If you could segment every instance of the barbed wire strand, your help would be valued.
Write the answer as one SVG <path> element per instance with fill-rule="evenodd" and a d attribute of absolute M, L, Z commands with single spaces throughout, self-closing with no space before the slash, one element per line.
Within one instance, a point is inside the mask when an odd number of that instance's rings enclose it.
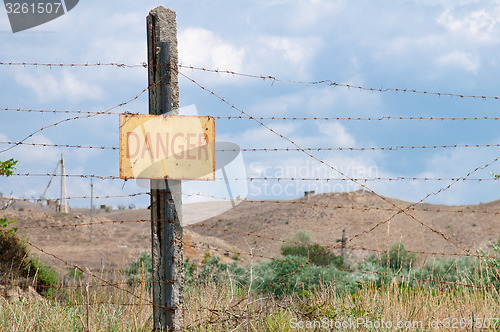
<path fill-rule="evenodd" d="M 500 97 L 496 96 L 474 95 L 459 94 L 455 93 L 441 92 L 436 92 L 423 90 L 402 88 L 373 88 L 357 85 L 344 83 L 340 83 L 330 80 L 307 81 L 280 79 L 270 75 L 258 75 L 248 74 L 227 70 L 211 69 L 200 67 L 181 65 L 177 66 L 181 68 L 221 74 L 225 74 L 259 79 L 264 81 L 268 80 L 273 84 L 276 82 L 301 84 L 310 86 L 315 85 L 325 85 L 333 87 L 340 87 L 371 92 L 384 92 L 407 93 L 429 95 L 433 95 L 441 97 L 445 96 L 471 99 L 478 99 L 485 100 L 490 99 L 499 101 Z"/>
<path fill-rule="evenodd" d="M 328 121 L 373 121 L 396 120 L 421 121 L 477 121 L 490 120 L 495 121 L 500 120 L 500 117 L 484 116 L 445 117 L 443 116 L 391 116 L 369 117 L 351 117 L 347 116 L 327 117 L 278 117 L 272 116 L 274 117 L 253 117 L 261 121 L 267 120 L 272 121 L 317 121 L 321 120 Z M 125 113 L 119 112 L 91 111 L 77 110 L 55 110 L 15 108 L 3 107 L 5 108 L 0 108 L 0 111 L 30 112 L 37 113 L 43 113 L 56 114 L 60 113 L 67 114 L 86 114 L 109 115 L 119 115 Z M 217 120 L 252 120 L 247 117 L 241 116 L 211 116 Z M 142 113 L 127 112 L 124 114 L 134 115 L 138 115 Z"/>
<path fill-rule="evenodd" d="M 84 63 L 54 63 L 32 62 L 0 62 L 0 66 L 14 66 L 31 67 L 29 66 L 36 67 L 60 67 L 58 68 L 67 67 L 108 67 L 131 68 L 138 68 L 136 67 L 148 68 L 148 64 L 146 62 L 142 62 L 138 64 L 129 64 L 113 62 L 102 62 L 88 63 L 90 62 Z"/>
<path fill-rule="evenodd" d="M 380 150 L 395 151 L 404 149 L 408 149 L 412 150 L 417 149 L 427 149 L 470 148 L 493 148 L 500 147 L 500 144 L 454 144 L 450 145 L 440 145 L 406 146 L 402 145 L 398 146 L 380 147 L 307 147 L 302 149 L 308 151 L 373 151 Z M 121 148 L 114 146 L 101 146 L 89 145 L 67 144 L 41 143 L 28 142 L 18 141 L 20 142 L 12 141 L 0 141 L 0 144 L 36 146 L 45 147 L 58 147 L 84 149 L 113 150 L 118 150 Z M 295 148 L 236 148 L 234 149 L 215 149 L 216 152 L 297 152 L 302 152 L 301 149 Z"/>
<path fill-rule="evenodd" d="M 475 181 L 479 182 L 486 181 L 499 181 L 500 179 L 496 177 L 486 178 L 468 178 L 462 177 L 442 178 L 420 177 L 386 177 L 360 178 L 320 178 L 270 177 L 258 177 L 236 178 L 215 177 L 214 179 L 221 181 L 225 180 L 234 181 L 309 181 L 340 182 L 351 182 L 355 181 L 357 185 L 362 182 L 385 181 L 458 181 L 462 182 L 471 181 Z M 10 176 L 27 177 L 50 177 L 83 178 L 90 178 L 102 180 L 125 180 L 117 176 L 103 176 L 92 174 L 56 174 L 56 175 L 48 173 L 14 173 Z"/>
<path fill-rule="evenodd" d="M 423 90 L 403 88 L 374 88 L 345 83 L 341 83 L 331 80 L 305 81 L 299 80 L 281 79 L 271 75 L 259 75 L 242 73 L 230 70 L 213 69 L 189 65 L 178 64 L 178 68 L 207 72 L 252 78 L 254 78 L 265 81 L 269 81 L 273 84 L 277 82 L 284 83 L 290 83 L 313 86 L 314 85 L 324 85 L 334 87 L 341 87 L 349 89 L 354 89 L 362 91 L 375 92 L 384 92 L 407 93 L 440 96 L 457 97 L 463 99 L 478 99 L 485 100 L 489 99 L 496 100 L 500 99 L 498 96 L 472 95 L 444 92 L 439 92 Z M 112 62 L 78 63 L 54 63 L 32 62 L 0 62 L 0 66 L 16 66 L 29 67 L 27 66 L 40 67 L 58 68 L 69 67 L 105 67 L 134 68 L 138 67 L 147 68 L 150 66 L 144 61 L 138 64 L 129 64 Z"/>

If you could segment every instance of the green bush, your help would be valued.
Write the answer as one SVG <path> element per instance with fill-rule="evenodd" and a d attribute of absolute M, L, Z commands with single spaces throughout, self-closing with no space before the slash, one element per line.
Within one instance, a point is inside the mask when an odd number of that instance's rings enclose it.
<path fill-rule="evenodd" d="M 395 271 L 402 269 L 403 270 L 407 270 L 415 263 L 416 257 L 414 253 L 409 253 L 401 242 L 393 245 L 388 253 L 384 253 L 381 258 L 381 263 L 382 267 L 387 268 L 387 264 L 389 264 L 389 268 Z"/>
<path fill-rule="evenodd" d="M 13 159 L 10 159 L 6 161 L 0 161 L 0 176 L 11 176 L 16 168 L 18 161 L 17 161 Z"/>
<path fill-rule="evenodd" d="M 286 240 L 290 243 L 281 246 L 281 252 L 283 256 L 295 256 L 304 257 L 311 260 L 312 265 L 328 266 L 345 267 L 341 256 L 337 256 L 328 249 L 317 244 L 311 243 L 311 235 L 309 231 L 305 230 L 301 230 L 296 232 L 292 238 Z"/>

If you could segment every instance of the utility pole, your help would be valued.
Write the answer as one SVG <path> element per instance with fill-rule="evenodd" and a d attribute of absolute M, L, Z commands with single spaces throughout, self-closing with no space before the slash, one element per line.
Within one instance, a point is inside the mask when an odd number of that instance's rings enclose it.
<path fill-rule="evenodd" d="M 90 233 L 89 238 L 90 236 L 90 242 L 92 242 L 92 237 L 93 219 L 93 179 L 91 176 L 91 190 L 90 207 Z"/>
<path fill-rule="evenodd" d="M 66 179 L 65 170 L 64 157 L 62 153 L 61 155 L 61 162 L 60 160 L 61 166 L 61 191 L 60 206 L 61 204 L 60 211 L 62 213 L 69 213 L 68 209 L 66 197 Z"/>
<path fill-rule="evenodd" d="M 337 242 L 341 242 L 341 256 L 344 264 L 347 266 L 347 257 L 345 245 L 347 241 L 347 237 L 345 235 L 345 229 L 343 229 L 342 234 L 342 238 L 337 240 Z"/>
<path fill-rule="evenodd" d="M 183 327 L 182 311 L 184 278 L 181 220 L 182 216 L 181 180 L 151 180 L 151 219 L 152 241 L 152 266 L 153 311 L 154 331 L 180 331 Z M 177 68 L 178 57 L 177 50 L 177 34 L 176 13 L 172 10 L 159 6 L 151 11 L 147 18 L 148 54 L 149 103 L 149 114 L 177 115 L 179 111 L 179 92 Z"/>

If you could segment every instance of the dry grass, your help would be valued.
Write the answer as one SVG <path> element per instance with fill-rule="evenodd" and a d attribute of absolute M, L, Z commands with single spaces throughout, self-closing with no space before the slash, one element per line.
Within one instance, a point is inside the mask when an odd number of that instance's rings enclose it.
<path fill-rule="evenodd" d="M 380 288 L 370 287 L 360 290 L 354 294 L 339 294 L 330 284 L 310 293 L 305 292 L 299 297 L 284 297 L 276 299 L 266 295 L 248 297 L 247 291 L 228 282 L 217 285 L 212 283 L 185 287 L 184 323 L 186 331 L 292 331 L 303 330 L 310 331 L 321 330 L 325 325 L 307 328 L 308 324 L 330 324 L 346 322 L 361 322 L 356 328 L 348 327 L 343 330 L 370 330 L 370 322 L 392 322 L 394 328 L 399 321 L 413 326 L 409 330 L 470 330 L 471 318 L 478 328 L 480 321 L 489 318 L 500 318 L 500 298 L 498 290 L 463 287 L 437 291 L 428 289 L 402 288 L 396 285 Z M 8 302 L 0 299 L 0 331 L 83 331 L 87 330 L 94 331 L 150 331 L 152 327 L 152 306 L 148 305 L 149 297 L 145 295 L 140 306 L 140 287 L 129 289 L 134 295 L 109 287 L 100 287 L 87 293 L 83 287 L 68 294 L 64 303 L 51 300 Z M 441 323 L 438 329 L 429 329 L 428 325 L 440 318 Z M 500 331 L 499 321 L 491 330 Z M 457 324 L 458 329 L 452 329 L 448 324 Z"/>

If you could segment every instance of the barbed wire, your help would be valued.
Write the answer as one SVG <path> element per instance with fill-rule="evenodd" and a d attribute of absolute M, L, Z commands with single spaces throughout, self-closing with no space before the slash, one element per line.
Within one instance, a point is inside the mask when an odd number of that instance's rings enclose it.
<path fill-rule="evenodd" d="M 457 117 L 419 116 L 391 116 L 369 117 L 316 117 L 318 116 L 310 117 L 278 117 L 274 116 L 272 117 L 253 117 L 256 119 L 263 121 L 373 121 L 396 120 L 406 120 L 410 121 L 414 120 L 421 121 L 468 121 L 491 120 L 500 120 L 500 117 L 481 116 Z M 213 116 L 214 118 L 220 120 L 251 120 L 247 117 L 239 116 Z"/>
<path fill-rule="evenodd" d="M 63 174 L 65 175 L 60 174 L 40 173 L 14 173 L 9 176 L 28 177 L 52 177 L 52 176 L 56 177 L 77 178 L 90 178 L 102 180 L 121 180 L 125 181 L 126 180 L 122 179 L 118 176 L 102 176 L 90 174 L 89 175 L 83 174 Z"/>
<path fill-rule="evenodd" d="M 72 110 L 54 110 L 34 109 L 12 108 L 0 108 L 1 111 L 7 111 L 24 112 L 41 113 L 60 114 L 58 113 L 69 114 L 81 114 L 104 115 L 109 115 L 132 114 L 140 114 L 138 113 L 132 113 L 128 112 L 122 113 L 123 112 L 99 111 L 94 111 Z"/>
<path fill-rule="evenodd" d="M 8 141 L 0 141 L 0 144 L 17 145 L 22 145 L 38 147 L 59 147 L 68 148 L 89 149 L 110 150 L 119 150 L 119 147 L 107 146 L 97 146 L 87 145 L 63 144 L 41 143 L 20 142 Z"/>
<path fill-rule="evenodd" d="M 102 62 L 88 63 L 90 62 L 82 63 L 54 63 L 32 62 L 0 62 L 0 66 L 14 66 L 31 67 L 29 66 L 38 67 L 60 67 L 58 68 L 67 67 L 108 67 L 131 68 L 135 68 L 137 67 L 148 68 L 148 63 L 144 62 L 137 64 L 130 64 L 110 62 L 106 63 L 107 62 Z"/>
<path fill-rule="evenodd" d="M 450 145 L 435 145 L 413 146 L 406 146 L 402 145 L 398 146 L 382 147 L 308 147 L 302 149 L 308 151 L 365 151 L 384 150 L 393 151 L 403 149 L 435 149 L 458 148 L 481 148 L 500 147 L 500 144 L 454 144 Z M 296 148 L 242 148 L 240 149 L 221 149 L 215 151 L 224 152 L 236 151 L 251 152 L 272 152 L 283 151 L 287 152 L 290 151 L 299 152 L 303 150 Z"/>
<path fill-rule="evenodd" d="M 262 121 L 321 121 L 373 121 L 396 120 L 421 121 L 480 121 L 489 120 L 493 121 L 500 120 L 500 117 L 482 116 L 447 117 L 431 116 L 391 116 L 369 117 L 351 117 L 347 116 L 341 117 L 306 117 L 274 117 L 252 117 L 255 119 Z M 122 114 L 135 115 L 139 115 L 143 113 L 125 112 L 86 111 L 82 110 L 56 110 L 13 108 L 3 107 L 5 108 L 0 108 L 0 111 L 9 111 L 22 112 L 43 113 L 56 114 L 60 113 L 67 114 L 86 114 L 109 115 L 118 115 Z M 250 118 L 242 116 L 211 116 L 217 120 L 251 120 Z"/>
<path fill-rule="evenodd" d="M 107 195 L 85 196 L 71 196 L 65 197 L 63 198 L 67 200 L 78 199 L 91 199 L 89 198 L 98 199 L 124 198 L 135 197 L 145 195 L 150 195 L 150 192 L 139 192 L 141 193 L 137 193 L 122 195 Z M 60 199 L 60 197 L 56 198 L 21 198 L 9 197 L 5 199 L 8 200 L 30 202 L 38 203 L 42 201 L 55 201 L 59 199 Z"/>
<path fill-rule="evenodd" d="M 385 147 L 307 147 L 302 149 L 308 151 L 373 151 L 378 150 L 395 151 L 405 149 L 415 150 L 416 149 L 437 149 L 460 148 L 493 148 L 500 147 L 500 144 L 455 144 L 451 145 L 435 145 L 413 146 L 402 146 L 404 145 Z M 113 150 L 118 150 L 121 148 L 114 146 L 100 146 L 90 145 L 68 144 L 40 143 L 16 141 L 0 141 L 0 144 L 51 147 L 75 148 L 84 149 Z M 215 149 L 216 152 L 296 152 L 301 152 L 302 150 L 297 148 L 235 148 L 233 149 Z"/>
<path fill-rule="evenodd" d="M 259 79 L 264 81 L 269 80 L 273 85 L 275 82 L 288 83 L 292 83 L 312 86 L 313 85 L 324 85 L 334 87 L 342 87 L 350 89 L 373 92 L 384 92 L 407 93 L 429 95 L 433 95 L 441 97 L 445 96 L 471 99 L 480 99 L 485 100 L 489 99 L 496 100 L 500 99 L 498 96 L 471 95 L 443 92 L 438 92 L 414 89 L 400 88 L 374 88 L 351 84 L 337 82 L 330 80 L 308 81 L 294 80 L 280 79 L 274 76 L 268 75 L 257 75 L 241 73 L 229 70 L 210 69 L 202 67 L 189 66 L 185 65 L 178 65 L 179 68 L 188 69 L 221 74 L 225 74 Z"/>
<path fill-rule="evenodd" d="M 387 181 L 460 181 L 464 182 L 469 181 L 475 181 L 479 182 L 486 181 L 499 181 L 500 179 L 495 177 L 487 178 L 465 178 L 461 177 L 443 178 L 421 177 L 406 177 L 402 176 L 400 177 L 384 177 L 362 178 L 353 178 L 349 179 L 341 178 L 324 178 L 318 177 L 319 178 L 310 177 L 312 178 L 290 177 L 258 177 L 236 178 L 227 178 L 227 180 L 232 181 L 279 181 L 306 181 L 343 182 L 352 182 L 352 180 L 359 182 Z M 215 180 L 225 180 L 225 178 L 221 177 L 216 177 Z"/>
<path fill-rule="evenodd" d="M 488 100 L 486 99 L 499 100 L 499 96 L 473 95 L 444 92 L 439 92 L 415 89 L 401 88 L 375 88 L 352 84 L 345 83 L 341 83 L 331 80 L 305 81 L 299 80 L 281 79 L 271 75 L 259 75 L 243 73 L 230 70 L 213 69 L 188 65 L 178 64 L 178 68 L 221 74 L 251 78 L 254 78 L 265 81 L 269 81 L 273 84 L 277 82 L 284 83 L 290 83 L 313 86 L 314 85 L 324 85 L 334 87 L 341 87 L 349 89 L 354 89 L 363 91 L 376 92 L 410 93 L 427 95 L 455 97 L 462 98 Z M 136 64 L 129 64 L 113 62 L 77 63 L 54 63 L 32 62 L 0 62 L 0 66 L 45 67 L 53 68 L 74 67 L 108 67 L 131 68 L 138 68 L 136 67 L 148 68 L 149 66 L 146 61 Z"/>
<path fill-rule="evenodd" d="M 388 181 L 454 181 L 467 182 L 500 181 L 500 178 L 495 177 L 487 178 L 472 178 L 460 177 L 442 178 L 420 177 L 402 177 L 384 177 L 362 178 L 318 178 L 282 177 L 258 177 L 236 178 L 215 177 L 214 179 L 221 181 L 227 180 L 232 181 L 292 181 L 343 182 L 354 182 L 352 181 L 361 182 Z M 125 180 L 117 176 L 103 176 L 92 174 L 65 174 L 35 173 L 14 173 L 10 176 L 27 177 L 50 177 L 83 178 L 90 178 L 102 180 Z"/>

